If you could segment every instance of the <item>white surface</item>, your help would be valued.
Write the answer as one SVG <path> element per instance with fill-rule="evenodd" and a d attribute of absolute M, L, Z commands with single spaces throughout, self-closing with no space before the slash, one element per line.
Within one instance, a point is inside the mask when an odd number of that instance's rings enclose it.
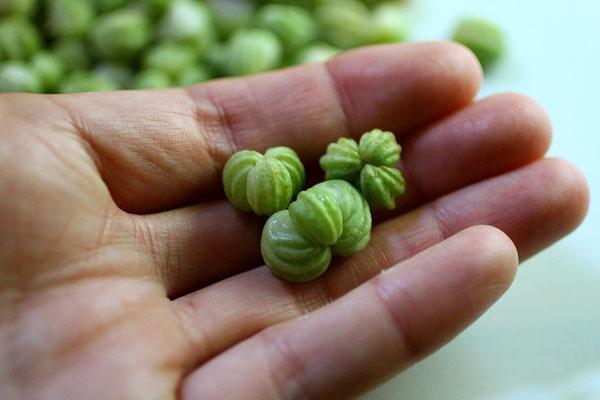
<path fill-rule="evenodd" d="M 547 110 L 554 124 L 554 142 L 549 154 L 570 160 L 582 170 L 590 185 L 592 196 L 590 212 L 584 224 L 572 235 L 523 265 L 514 285 L 507 295 L 462 335 L 433 356 L 369 394 L 364 399 L 467 400 L 473 399 L 512 400 L 600 400 L 600 261 L 596 253 L 600 240 L 600 202 L 594 195 L 600 190 L 600 38 L 600 2 L 593 0 L 506 0 L 502 1 L 454 0 L 413 0 L 414 38 L 419 39 L 435 39 L 447 37 L 457 19 L 464 15 L 487 16 L 503 27 L 508 37 L 510 50 L 507 58 L 486 82 L 482 95 L 504 91 L 517 91 L 535 97 Z"/>

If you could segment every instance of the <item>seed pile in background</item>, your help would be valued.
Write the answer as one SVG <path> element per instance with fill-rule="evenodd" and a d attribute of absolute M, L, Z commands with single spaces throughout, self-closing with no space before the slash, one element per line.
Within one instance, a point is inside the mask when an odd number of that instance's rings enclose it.
<path fill-rule="evenodd" d="M 20 0 L 0 0 L 0 92 L 17 92 L 64 93 L 126 89 L 163 88 L 173 86 L 187 86 L 218 77 L 248 75 L 292 65 L 324 61 L 345 50 L 370 44 L 403 42 L 409 39 L 409 20 L 404 1 L 358 0 Z M 489 65 L 498 59 L 503 48 L 501 33 L 490 23 L 472 23 L 459 27 L 455 40 L 472 47 Z M 485 29 L 485 35 L 478 35 L 478 29 Z"/>

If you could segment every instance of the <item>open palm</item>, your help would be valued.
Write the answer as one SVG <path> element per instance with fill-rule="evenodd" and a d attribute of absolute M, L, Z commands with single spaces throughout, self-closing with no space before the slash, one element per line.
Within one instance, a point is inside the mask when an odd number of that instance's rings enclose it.
<path fill-rule="evenodd" d="M 587 208 L 587 187 L 577 170 L 561 160 L 541 160 L 550 142 L 550 126 L 543 111 L 525 96 L 505 94 L 473 102 L 482 74 L 473 56 L 457 44 L 430 43 L 362 49 L 340 56 L 325 66 L 313 65 L 248 78 L 217 81 L 187 89 L 64 96 L 1 95 L 0 100 L 0 399 L 184 399 L 345 398 L 357 395 L 438 348 L 476 318 L 505 291 L 514 276 L 518 255 L 523 260 L 576 228 Z M 275 278 L 261 264 L 259 241 L 264 219 L 235 211 L 225 200 L 220 187 L 221 168 L 233 152 L 247 148 L 261 150 L 281 144 L 294 148 L 310 169 L 331 142 L 342 136 L 357 136 L 373 127 L 395 131 L 404 149 L 403 171 L 409 187 L 396 212 L 379 216 L 369 248 L 350 258 L 337 260 L 325 276 L 308 284 L 291 284 Z"/>

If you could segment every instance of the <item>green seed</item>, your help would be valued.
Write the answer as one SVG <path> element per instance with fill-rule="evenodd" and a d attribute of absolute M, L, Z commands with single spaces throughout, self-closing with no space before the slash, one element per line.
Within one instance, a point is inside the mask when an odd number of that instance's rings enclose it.
<path fill-rule="evenodd" d="M 395 208 L 396 204 L 396 199 L 405 193 L 405 182 L 399 170 L 395 168 L 386 166 L 377 167 L 372 165 L 366 165 L 361 173 L 360 182 L 361 191 L 372 208 L 377 209 L 385 208 L 391 210 Z"/>
<path fill-rule="evenodd" d="M 161 70 L 165 72 L 171 79 L 175 79 L 180 75 L 182 70 L 192 67 L 197 63 L 197 55 L 193 47 L 187 44 L 174 42 L 167 42 L 160 44 L 149 50 L 144 59 L 144 66 L 146 69 Z"/>
<path fill-rule="evenodd" d="M 355 182 L 358 178 L 363 167 L 363 163 L 359 153 L 358 145 L 354 139 L 344 138 L 340 138 L 337 142 L 329 145 L 326 153 L 320 160 L 320 166 L 325 171 L 327 180 L 336 179 L 342 179 L 351 182 Z"/>
<path fill-rule="evenodd" d="M 91 1 L 77 0 L 47 0 L 47 21 L 49 33 L 54 37 L 65 37 L 82 36 L 86 32 L 94 18 L 94 5 Z"/>
<path fill-rule="evenodd" d="M 107 63 L 102 63 L 96 66 L 94 70 L 95 74 L 99 77 L 115 83 L 119 86 L 120 89 L 124 89 L 130 86 L 133 79 L 133 74 L 131 70 L 128 66 L 119 64 L 114 62 L 109 62 Z"/>
<path fill-rule="evenodd" d="M 147 18 L 142 12 L 132 9 L 122 9 L 103 15 L 97 19 L 91 31 L 91 38 L 93 43 L 101 56 L 111 59 L 115 59 L 120 61 L 134 58 L 148 43 L 151 37 L 149 22 Z"/>
<path fill-rule="evenodd" d="M 0 19 L 0 59 L 4 59 L 25 60 L 31 57 L 34 53 L 38 51 L 41 46 L 41 40 L 37 31 L 30 21 L 21 16 L 11 16 Z"/>
<path fill-rule="evenodd" d="M 228 75 L 235 76 L 251 75 L 277 68 L 281 64 L 282 54 L 282 47 L 277 37 L 272 33 L 268 31 L 260 29 L 246 29 L 236 32 L 230 40 L 227 50 L 227 58 L 225 61 L 225 70 Z"/>
<path fill-rule="evenodd" d="M 65 66 L 62 61 L 62 59 L 55 54 L 50 52 L 43 51 L 35 54 L 31 62 L 31 66 L 40 79 L 43 91 L 48 93 L 56 91 L 65 73 Z"/>
<path fill-rule="evenodd" d="M 325 43 L 317 43 L 302 50 L 296 55 L 295 60 L 295 64 L 300 64 L 323 63 L 329 61 L 329 60 L 339 54 L 342 50 L 331 46 Z"/>
<path fill-rule="evenodd" d="M 20 61 L 10 61 L 0 65 L 0 92 L 22 92 L 37 93 L 42 91 L 42 83 L 33 68 Z"/>
<path fill-rule="evenodd" d="M 286 209 L 292 199 L 300 190 L 305 178 L 304 167 L 295 152 L 290 149 L 275 148 L 268 151 L 264 156 L 257 152 L 246 150 L 238 152 L 231 157 L 226 164 L 223 173 L 223 183 L 226 195 L 234 207 L 243 211 L 253 211 L 259 215 L 270 215 L 280 210 Z"/>
<path fill-rule="evenodd" d="M 400 159 L 401 147 L 397 142 L 394 134 L 389 132 L 376 129 L 362 135 L 359 145 L 359 151 L 361 159 L 365 164 L 371 164 L 375 166 L 388 166 L 393 167 Z"/>
<path fill-rule="evenodd" d="M 304 282 L 312 280 L 323 274 L 330 265 L 332 254 L 329 246 L 315 244 L 304 238 L 292 221 L 287 210 L 276 212 L 269 218 L 263 230 L 261 241 L 261 252 L 264 260 L 274 275 L 292 282 Z"/>
<path fill-rule="evenodd" d="M 62 83 L 60 87 L 61 93 L 76 93 L 89 92 L 112 91 L 120 89 L 117 83 L 105 77 L 99 76 L 92 72 L 81 71 L 79 72 L 75 72 L 68 76 Z"/>
<path fill-rule="evenodd" d="M 30 15 L 34 11 L 37 6 L 38 0 L 0 0 L 0 15 L 8 14 L 15 15 Z"/>
<path fill-rule="evenodd" d="M 456 28 L 453 35 L 453 40 L 464 45 L 472 51 L 478 58 L 484 70 L 488 70 L 495 65 L 504 54 L 506 46 L 504 36 L 500 29 L 493 23 L 487 20 L 479 18 L 467 18 L 460 22 Z"/>
<path fill-rule="evenodd" d="M 401 147 L 397 142 L 393 133 L 376 129 L 362 135 L 359 145 L 354 139 L 342 138 L 328 146 L 326 154 L 320 158 L 320 166 L 325 172 L 327 180 L 336 179 L 341 179 L 354 184 L 361 188 L 363 194 L 372 209 L 384 208 L 393 209 L 397 198 L 404 193 L 404 180 L 396 165 L 400 159 Z"/>
<path fill-rule="evenodd" d="M 407 13 L 405 6 L 397 3 L 382 3 L 375 7 L 371 18 L 369 38 L 370 43 L 378 44 L 379 43 L 392 43 L 403 42 L 408 39 L 409 25 Z"/>
<path fill-rule="evenodd" d="M 288 211 L 281 211 L 271 216 L 265 226 L 261 240 L 261 251 L 266 264 L 276 276 L 295 282 L 303 282 L 314 279 L 323 274 L 329 266 L 332 254 L 349 256 L 363 249 L 367 246 L 371 236 L 372 219 L 368 205 L 362 195 L 349 183 L 339 180 L 331 180 L 319 184 L 299 194 L 298 199 L 291 204 Z"/>
<path fill-rule="evenodd" d="M 90 68 L 92 61 L 92 56 L 90 55 L 88 46 L 82 41 L 76 38 L 65 38 L 56 42 L 52 50 L 52 53 L 57 56 L 65 67 L 67 71 L 77 71 L 86 70 Z"/>
<path fill-rule="evenodd" d="M 259 9 L 257 17 L 257 25 L 276 34 L 280 40 L 285 50 L 288 54 L 293 54 L 301 48 L 305 46 L 315 38 L 317 34 L 317 27 L 309 12 L 299 7 L 276 4 L 268 4 Z"/>
<path fill-rule="evenodd" d="M 315 14 L 323 37 L 331 44 L 342 49 L 347 49 L 364 45 L 369 42 L 369 26 L 370 18 L 369 11 L 363 4 L 358 1 L 352 0 L 331 0 L 315 10 Z"/>
<path fill-rule="evenodd" d="M 192 65 L 182 70 L 179 75 L 177 81 L 177 85 L 181 87 L 187 87 L 207 81 L 211 79 L 211 74 L 205 66 L 201 65 Z"/>
<path fill-rule="evenodd" d="M 216 33 L 212 21 L 208 7 L 203 3 L 190 0 L 174 0 L 170 5 L 159 27 L 159 36 L 162 40 L 186 43 L 194 48 L 197 57 L 202 57 L 216 38 Z"/>
<path fill-rule="evenodd" d="M 131 87 L 134 89 L 160 89 L 167 88 L 173 86 L 173 84 L 169 76 L 164 71 L 160 70 L 142 70 L 134 79 Z"/>
<path fill-rule="evenodd" d="M 128 0 L 93 0 L 93 2 L 98 12 L 104 13 L 105 12 L 114 10 L 118 8 L 126 6 L 128 2 Z"/>
<path fill-rule="evenodd" d="M 216 29 L 222 37 L 228 37 L 234 32 L 248 25 L 255 11 L 255 6 L 252 0 L 207 0 L 207 4 L 210 9 Z"/>

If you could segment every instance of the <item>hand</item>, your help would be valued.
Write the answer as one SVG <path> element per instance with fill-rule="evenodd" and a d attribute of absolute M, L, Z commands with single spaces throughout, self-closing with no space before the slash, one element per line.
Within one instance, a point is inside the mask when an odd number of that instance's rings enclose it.
<path fill-rule="evenodd" d="M 306 66 L 249 78 L 216 81 L 189 89 L 62 96 L 0 95 L 0 399 L 189 399 L 342 398 L 357 395 L 436 350 L 476 318 L 508 288 L 518 261 L 529 257 L 574 229 L 584 216 L 589 196 L 582 175 L 562 160 L 541 159 L 550 143 L 550 125 L 543 111 L 529 98 L 510 93 L 473 102 L 482 75 L 474 57 L 458 45 L 432 43 L 362 49 L 340 56 L 325 66 Z M 276 278 L 260 263 L 259 240 L 264 219 L 235 211 L 224 199 L 220 185 L 221 167 L 235 150 L 286 145 L 296 149 L 307 165 L 314 165 L 328 144 L 340 136 L 357 136 L 375 127 L 395 131 L 404 149 L 403 169 L 409 190 L 395 213 L 380 217 L 369 248 L 353 257 L 337 260 L 325 277 L 307 284 L 290 284 Z"/>

